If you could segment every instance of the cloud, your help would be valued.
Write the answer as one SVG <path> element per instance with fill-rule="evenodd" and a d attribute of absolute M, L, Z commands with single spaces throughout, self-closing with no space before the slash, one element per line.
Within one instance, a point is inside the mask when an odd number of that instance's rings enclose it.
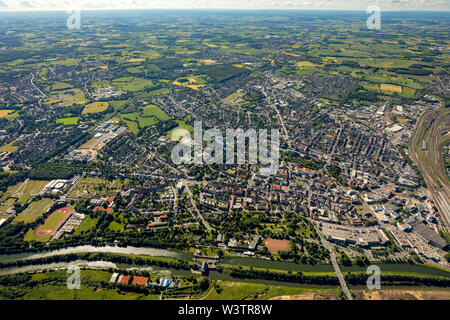
<path fill-rule="evenodd" d="M 364 10 L 371 5 L 378 5 L 384 10 L 427 10 L 450 11 L 450 1 L 446 0 L 0 0 L 0 9 L 7 8 L 13 10 L 65 10 L 78 6 L 82 9 L 136 9 L 159 8 L 164 9 L 187 8 L 191 9 L 199 8 L 234 9 L 307 9 L 340 10 Z"/>

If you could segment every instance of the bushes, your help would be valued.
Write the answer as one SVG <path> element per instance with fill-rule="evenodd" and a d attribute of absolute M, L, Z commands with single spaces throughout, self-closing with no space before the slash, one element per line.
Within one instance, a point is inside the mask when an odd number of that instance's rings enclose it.
<path fill-rule="evenodd" d="M 273 280 L 274 281 L 287 282 L 302 283 L 307 284 L 330 285 L 337 285 L 340 283 L 336 277 L 325 275 L 327 276 L 305 276 L 300 272 L 296 274 L 289 274 L 266 271 L 247 270 L 238 268 L 233 268 L 225 272 L 231 276 L 236 278 Z"/>

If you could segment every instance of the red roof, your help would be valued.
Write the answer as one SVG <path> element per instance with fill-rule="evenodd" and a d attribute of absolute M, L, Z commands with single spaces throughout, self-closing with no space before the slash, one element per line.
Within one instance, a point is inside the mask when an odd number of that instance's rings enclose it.
<path fill-rule="evenodd" d="M 156 227 L 163 226 L 167 225 L 167 222 L 153 222 L 155 223 L 151 223 L 147 226 L 150 228 Z"/>
<path fill-rule="evenodd" d="M 96 206 L 93 210 L 93 212 L 96 212 L 98 210 L 103 211 L 107 213 L 111 213 L 113 210 L 113 208 L 108 207 L 106 210 L 104 207 L 100 206 Z"/>
<path fill-rule="evenodd" d="M 134 276 L 132 282 L 133 285 L 138 285 L 145 286 L 148 282 L 148 277 L 136 276 Z"/>
<path fill-rule="evenodd" d="M 301 171 L 305 173 L 312 174 L 316 174 L 316 170 L 312 170 L 307 168 L 302 168 Z"/>
<path fill-rule="evenodd" d="M 128 284 L 131 278 L 131 276 L 129 275 L 124 275 L 120 281 L 118 282 L 121 284 Z"/>

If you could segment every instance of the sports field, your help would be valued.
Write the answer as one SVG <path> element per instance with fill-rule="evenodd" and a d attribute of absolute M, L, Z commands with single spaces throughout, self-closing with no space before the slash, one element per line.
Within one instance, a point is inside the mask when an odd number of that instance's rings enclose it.
<path fill-rule="evenodd" d="M 73 211 L 72 209 L 66 207 L 57 210 L 50 215 L 46 220 L 45 223 L 37 228 L 36 233 L 37 236 L 44 236 L 53 235 L 56 231 L 58 228 L 63 222 Z"/>
<path fill-rule="evenodd" d="M 0 201 L 4 201 L 11 197 L 12 198 L 16 198 L 20 200 L 27 198 L 27 201 L 32 196 L 36 195 L 47 185 L 49 181 L 43 180 L 26 180 L 25 182 L 20 182 L 13 186 L 10 186 L 0 199 Z"/>
<path fill-rule="evenodd" d="M 289 251 L 290 249 L 290 241 L 288 240 L 280 240 L 268 238 L 265 242 L 265 246 L 266 246 L 269 252 L 273 253 L 277 253 L 281 251 Z"/>
<path fill-rule="evenodd" d="M 53 203 L 53 200 L 49 199 L 40 199 L 42 200 L 32 202 L 28 207 L 13 220 L 13 223 L 20 223 L 18 222 L 30 223 L 35 221 L 51 207 Z"/>

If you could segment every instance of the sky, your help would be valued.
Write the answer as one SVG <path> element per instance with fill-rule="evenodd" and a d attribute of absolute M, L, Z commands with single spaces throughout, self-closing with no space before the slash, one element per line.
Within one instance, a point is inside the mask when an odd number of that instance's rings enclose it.
<path fill-rule="evenodd" d="M 335 10 L 366 10 L 369 6 L 376 5 L 382 9 L 387 11 L 396 10 L 423 10 L 450 11 L 450 0 L 0 0 L 0 11 L 7 11 L 50 10 L 70 10 L 74 8 L 80 8 L 81 10 L 98 9 L 195 9 L 292 9 Z"/>

